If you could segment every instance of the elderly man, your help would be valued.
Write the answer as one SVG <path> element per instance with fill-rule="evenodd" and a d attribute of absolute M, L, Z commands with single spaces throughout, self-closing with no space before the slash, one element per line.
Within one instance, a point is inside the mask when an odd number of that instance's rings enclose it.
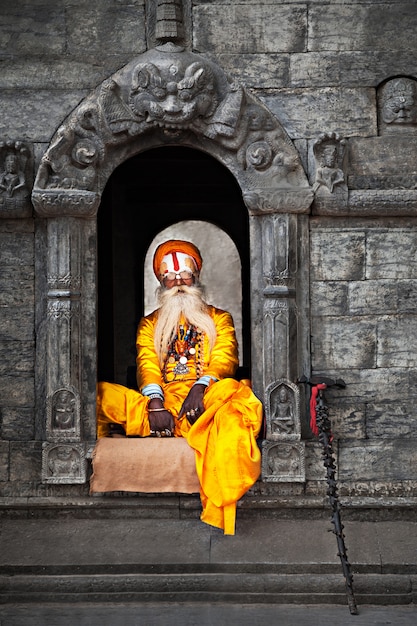
<path fill-rule="evenodd" d="M 196 453 L 196 468 L 200 483 L 200 494 L 203 508 L 201 519 L 207 523 L 223 529 L 226 534 L 234 534 L 236 502 L 256 481 L 260 472 L 260 452 L 256 442 L 262 420 L 262 406 L 248 385 L 233 378 L 238 365 L 238 348 L 231 314 L 205 303 L 199 279 L 202 262 L 201 253 L 191 242 L 171 240 L 160 245 L 154 255 L 153 270 L 160 283 L 158 292 L 159 308 L 140 321 L 137 333 L 137 391 L 113 383 L 99 382 L 97 404 L 98 436 L 185 437 Z"/>

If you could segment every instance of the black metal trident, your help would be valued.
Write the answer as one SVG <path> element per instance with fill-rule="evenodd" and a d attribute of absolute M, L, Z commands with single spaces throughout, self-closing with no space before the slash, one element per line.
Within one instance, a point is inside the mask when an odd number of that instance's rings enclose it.
<path fill-rule="evenodd" d="M 336 469 L 332 446 L 332 440 L 331 423 L 329 417 L 329 412 L 323 390 L 329 387 L 337 387 L 342 388 L 346 386 L 344 381 L 340 379 L 335 380 L 322 377 L 313 377 L 309 380 L 303 376 L 298 382 L 308 384 L 311 388 L 311 413 L 315 414 L 315 423 L 311 423 L 313 433 L 317 436 L 322 446 L 322 453 L 323 463 L 326 470 L 326 478 L 328 486 L 327 492 L 332 510 L 331 522 L 333 526 L 333 532 L 336 536 L 338 548 L 338 553 L 341 563 L 344 577 L 349 610 L 352 615 L 358 614 L 353 588 L 353 578 L 348 560 L 343 531 L 344 527 L 341 520 L 341 508 L 338 496 L 336 477 Z"/>

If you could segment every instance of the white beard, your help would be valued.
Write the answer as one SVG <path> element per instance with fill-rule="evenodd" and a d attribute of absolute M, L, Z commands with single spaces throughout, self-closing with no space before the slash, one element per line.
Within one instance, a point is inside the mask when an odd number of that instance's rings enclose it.
<path fill-rule="evenodd" d="M 200 329 L 208 337 L 210 350 L 213 348 L 217 336 L 215 325 L 212 318 L 208 313 L 207 303 L 203 300 L 203 289 L 198 286 L 190 286 L 182 285 L 166 289 L 162 286 L 157 290 L 158 302 L 160 306 L 158 310 L 158 318 L 155 328 L 154 345 L 162 368 L 167 354 L 167 348 L 176 335 L 182 315 L 190 325 L 191 324 Z"/>

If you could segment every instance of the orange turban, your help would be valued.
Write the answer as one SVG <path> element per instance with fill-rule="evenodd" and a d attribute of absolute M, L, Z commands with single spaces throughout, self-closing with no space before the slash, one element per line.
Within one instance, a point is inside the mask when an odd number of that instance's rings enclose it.
<path fill-rule="evenodd" d="M 174 252 L 186 254 L 192 258 L 197 268 L 197 271 L 200 272 L 203 260 L 197 247 L 190 242 L 181 240 L 168 240 L 158 246 L 154 254 L 153 261 L 153 269 L 155 274 L 158 279 L 160 278 L 160 270 L 162 259 L 167 255 Z"/>

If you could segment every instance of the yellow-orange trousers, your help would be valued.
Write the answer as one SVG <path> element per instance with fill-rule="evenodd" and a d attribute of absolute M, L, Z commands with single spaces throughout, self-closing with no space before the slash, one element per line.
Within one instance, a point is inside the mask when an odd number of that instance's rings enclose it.
<path fill-rule="evenodd" d="M 184 437 L 196 453 L 196 469 L 200 484 L 200 493 L 202 508 L 201 520 L 224 530 L 224 534 L 235 534 L 236 503 L 256 481 L 260 473 L 261 454 L 256 441 L 262 422 L 262 405 L 247 384 L 228 378 L 210 385 L 204 395 L 205 411 L 191 427 L 185 417 L 178 420 L 178 414 L 192 384 L 183 382 L 171 383 L 165 387 L 165 408 L 171 412 L 176 421 L 175 436 Z M 103 382 L 98 384 L 97 405 L 98 437 L 107 436 L 109 422 L 122 424 L 128 436 L 149 436 L 150 432 L 147 407 L 149 400 L 137 391 L 116 384 Z"/>

